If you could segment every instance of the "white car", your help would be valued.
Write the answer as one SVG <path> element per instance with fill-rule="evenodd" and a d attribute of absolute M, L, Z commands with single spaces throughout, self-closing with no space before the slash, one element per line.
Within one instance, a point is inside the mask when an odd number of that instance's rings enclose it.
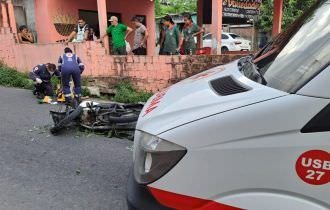
<path fill-rule="evenodd" d="M 222 52 L 229 51 L 251 51 L 251 41 L 245 39 L 236 34 L 232 33 L 222 33 L 222 38 L 221 42 L 222 45 L 221 50 Z M 212 37 L 212 34 L 210 33 L 203 35 L 203 47 L 208 47 L 213 48 L 213 46 L 215 42 Z"/>
<path fill-rule="evenodd" d="M 134 163 L 128 186 L 128 202 L 130 209 L 147 210 L 163 210 L 168 209 L 193 210 L 330 210 L 330 28 L 330 0 L 322 0 L 305 13 L 299 24 L 288 29 L 289 33 L 283 33 L 254 57 L 245 57 L 226 65 L 213 68 L 178 83 L 152 97 L 143 109 L 138 122 L 134 146 Z"/>

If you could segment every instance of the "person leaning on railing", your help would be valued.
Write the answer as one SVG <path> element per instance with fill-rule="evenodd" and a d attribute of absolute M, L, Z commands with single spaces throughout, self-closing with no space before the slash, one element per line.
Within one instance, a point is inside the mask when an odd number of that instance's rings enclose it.
<path fill-rule="evenodd" d="M 87 41 L 90 28 L 88 24 L 86 23 L 84 19 L 80 18 L 79 17 L 78 23 L 67 39 L 66 42 L 66 43 L 73 42 L 82 42 Z"/>
<path fill-rule="evenodd" d="M 19 43 L 24 44 L 30 44 L 34 43 L 34 38 L 32 34 L 28 29 L 27 26 L 24 25 L 19 27 L 18 38 Z"/>
<path fill-rule="evenodd" d="M 112 43 L 113 47 L 113 54 L 116 55 L 127 55 L 127 48 L 128 42 L 126 42 L 126 38 L 132 33 L 133 29 L 123 24 L 118 22 L 118 18 L 116 16 L 112 16 L 109 20 L 110 24 L 112 25 L 108 27 L 106 31 L 106 34 L 101 37 L 100 42 L 102 42 L 106 37 L 111 36 Z"/>

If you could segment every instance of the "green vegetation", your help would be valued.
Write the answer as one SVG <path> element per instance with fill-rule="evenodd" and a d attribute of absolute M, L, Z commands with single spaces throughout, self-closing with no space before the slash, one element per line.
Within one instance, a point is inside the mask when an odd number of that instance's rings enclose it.
<path fill-rule="evenodd" d="M 2 63 L 0 63 L 0 85 L 3 86 L 10 87 L 14 87 L 28 89 L 32 89 L 33 87 L 33 82 L 30 80 L 29 79 L 27 74 L 19 72 L 12 68 L 8 67 Z"/>
<path fill-rule="evenodd" d="M 81 92 L 82 90 L 82 96 L 84 97 L 91 96 L 91 94 L 89 90 L 86 86 L 83 86 Z"/>
<path fill-rule="evenodd" d="M 28 89 L 33 89 L 34 86 L 32 81 L 29 79 L 28 74 L 19 72 L 16 70 L 7 66 L 0 62 L 0 86 L 13 87 Z M 126 81 L 119 83 L 116 87 L 117 94 L 112 98 L 112 100 L 123 103 L 131 103 L 146 102 L 153 94 L 148 92 L 136 90 L 130 82 Z M 52 85 L 56 89 L 57 85 L 60 84 L 60 80 L 56 77 L 53 77 L 51 81 Z M 82 89 L 82 96 L 91 96 L 89 91 L 86 87 Z M 83 84 L 87 86 L 86 80 L 84 80 Z"/>
<path fill-rule="evenodd" d="M 154 94 L 143 91 L 138 91 L 134 88 L 130 82 L 125 81 L 118 84 L 116 87 L 117 92 L 114 98 L 113 99 L 114 101 L 124 103 L 132 103 L 145 102 Z"/>
<path fill-rule="evenodd" d="M 82 95 L 83 97 L 90 96 L 91 96 L 90 92 L 88 88 L 85 86 L 88 86 L 87 80 L 86 79 L 82 79 L 82 86 L 83 84 L 82 91 Z M 52 77 L 51 81 L 52 87 L 53 85 L 54 90 L 56 90 L 58 86 L 61 87 L 61 82 L 59 78 L 54 76 L 55 77 Z"/>
<path fill-rule="evenodd" d="M 307 9 L 314 3 L 317 1 L 315 0 L 284 0 L 283 17 L 282 23 L 282 27 L 284 30 L 296 19 Z M 275 0 L 263 0 L 260 15 L 257 24 L 258 28 L 259 28 L 269 33 L 272 29 L 273 21 L 273 1 Z"/>
<path fill-rule="evenodd" d="M 51 83 L 54 89 L 55 88 L 56 89 L 58 85 L 62 84 L 61 83 L 59 78 L 54 76 L 54 77 L 51 78 Z"/>
<path fill-rule="evenodd" d="M 81 80 L 81 85 L 84 86 L 89 86 L 89 82 L 87 77 L 82 77 Z"/>
<path fill-rule="evenodd" d="M 89 85 L 88 79 L 86 77 L 82 77 L 81 81 L 82 87 L 82 96 L 91 96 L 91 94 L 88 88 L 87 88 Z"/>
<path fill-rule="evenodd" d="M 197 0 L 156 0 L 155 3 L 156 16 L 159 17 L 164 16 L 167 14 L 178 14 L 186 12 L 192 13 L 197 12 Z M 296 19 L 307 9 L 314 3 L 317 1 L 315 0 L 284 0 L 283 5 L 284 3 L 283 13 L 282 28 L 285 29 Z M 260 15 L 258 18 L 257 25 L 258 27 L 266 32 L 270 32 L 272 30 L 273 20 L 273 10 L 274 0 L 263 0 L 261 8 Z"/>
<path fill-rule="evenodd" d="M 188 13 L 192 13 L 197 12 L 197 0 L 156 0 L 155 3 L 156 16 L 159 17 L 164 16 L 168 14 L 178 14 L 188 12 Z M 163 3 L 166 2 L 168 3 Z"/>

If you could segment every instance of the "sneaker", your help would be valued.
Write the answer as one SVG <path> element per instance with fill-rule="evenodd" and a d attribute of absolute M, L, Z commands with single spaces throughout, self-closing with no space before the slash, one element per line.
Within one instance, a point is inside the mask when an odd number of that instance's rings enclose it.
<path fill-rule="evenodd" d="M 36 95 L 37 99 L 44 99 L 44 95 L 40 93 L 37 93 L 37 97 Z"/>

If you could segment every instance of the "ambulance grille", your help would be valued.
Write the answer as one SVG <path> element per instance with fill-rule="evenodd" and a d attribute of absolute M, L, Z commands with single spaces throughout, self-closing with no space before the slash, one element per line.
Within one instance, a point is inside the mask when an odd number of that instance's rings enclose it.
<path fill-rule="evenodd" d="M 226 76 L 212 81 L 210 82 L 212 87 L 216 93 L 217 91 L 217 93 L 222 96 L 226 96 L 240 93 L 249 91 L 251 89 L 246 87 L 245 87 L 233 78 L 230 76 Z"/>

